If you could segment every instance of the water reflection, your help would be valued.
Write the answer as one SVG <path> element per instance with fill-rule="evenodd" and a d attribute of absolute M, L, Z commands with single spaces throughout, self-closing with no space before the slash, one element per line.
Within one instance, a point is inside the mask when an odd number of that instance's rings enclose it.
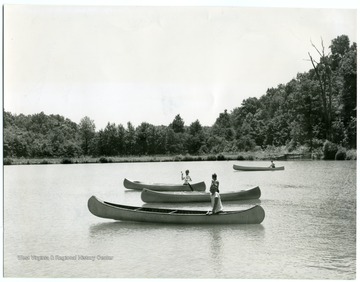
<path fill-rule="evenodd" d="M 223 242 L 224 238 L 221 235 L 221 230 L 218 228 L 214 228 L 216 229 L 213 229 L 210 235 L 211 241 L 211 259 L 212 257 L 214 267 L 221 273 L 223 272 Z"/>
<path fill-rule="evenodd" d="M 117 221 L 115 222 L 110 222 L 95 224 L 90 226 L 89 231 L 89 237 L 93 238 L 113 236 L 117 234 L 125 235 L 127 234 L 131 234 L 135 235 L 137 233 L 149 233 L 153 231 L 159 232 L 163 232 L 168 231 L 179 229 L 183 230 L 188 226 L 180 225 L 164 225 L 153 223 L 128 222 L 124 221 Z M 187 227 L 191 229 L 191 225 Z"/>
<path fill-rule="evenodd" d="M 264 227 L 260 224 L 253 224 L 245 225 L 247 224 L 231 225 L 219 225 L 197 224 L 192 225 L 174 224 L 139 223 L 135 222 L 115 221 L 117 222 L 110 222 L 94 224 L 89 227 L 89 238 L 97 238 L 101 236 L 112 236 L 118 233 L 125 234 L 129 233 L 130 234 L 148 232 L 155 231 L 159 232 L 176 231 L 194 231 L 207 233 L 203 236 L 211 236 L 213 243 L 227 239 L 221 233 L 226 231 L 226 234 L 238 232 L 247 232 L 251 234 L 257 233 L 257 237 L 260 237 L 264 235 Z M 218 248 L 216 245 L 214 249 Z"/>
<path fill-rule="evenodd" d="M 206 234 L 209 238 L 209 244 L 210 250 L 209 254 L 211 257 L 211 262 L 210 264 L 213 268 L 210 272 L 214 274 L 215 277 L 220 278 L 225 273 L 229 263 L 227 253 L 229 250 L 228 245 L 229 247 L 230 242 L 236 243 L 237 240 L 232 240 L 235 238 L 241 238 L 242 243 L 246 241 L 262 241 L 265 234 L 263 225 L 254 225 L 231 225 L 221 226 L 223 225 L 208 226 Z"/>
<path fill-rule="evenodd" d="M 126 234 L 126 233 L 147 232 L 152 231 L 150 230 L 168 229 L 167 226 L 164 226 L 151 223 L 141 223 L 133 222 L 118 221 L 114 222 L 110 222 L 102 223 L 95 224 L 90 226 L 89 231 L 89 236 L 93 238 L 101 236 L 111 236 L 117 233 Z"/>

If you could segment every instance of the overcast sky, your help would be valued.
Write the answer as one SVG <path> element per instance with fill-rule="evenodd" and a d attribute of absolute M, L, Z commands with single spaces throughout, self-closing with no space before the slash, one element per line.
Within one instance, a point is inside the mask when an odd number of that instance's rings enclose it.
<path fill-rule="evenodd" d="M 198 119 L 202 125 L 212 125 L 221 112 L 239 107 L 244 99 L 263 96 L 267 89 L 288 82 L 300 72 L 308 71 L 311 67 L 308 57 L 308 52 L 317 57 L 310 41 L 321 48 L 321 37 L 326 48 L 331 44 L 331 40 L 342 34 L 348 35 L 351 42 L 356 42 L 356 10 L 323 7 L 317 8 L 254 8 L 234 6 L 228 7 L 172 7 L 78 6 L 4 5 L 4 109 L 15 114 L 32 114 L 42 112 L 46 114 L 59 114 L 77 123 L 86 115 L 94 120 L 97 130 L 105 127 L 108 122 L 126 125 L 129 120 L 136 126 L 145 121 L 155 125 L 169 125 L 177 114 L 181 115 L 187 125 Z"/>

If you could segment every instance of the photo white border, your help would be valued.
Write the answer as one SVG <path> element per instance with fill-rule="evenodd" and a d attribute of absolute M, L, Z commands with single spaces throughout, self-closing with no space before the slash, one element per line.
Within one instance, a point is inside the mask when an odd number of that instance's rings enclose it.
<path fill-rule="evenodd" d="M 360 0 L 13 0 L 5 1 L 1 0 L 2 6 L 7 5 L 58 5 L 81 6 L 167 6 L 171 7 L 182 6 L 200 6 L 251 7 L 295 8 L 310 8 L 353 9 L 357 9 L 357 41 L 359 37 L 359 14 Z M 3 193 L 0 205 L 0 214 L 2 218 L 0 241 L 3 252 L 0 258 L 1 270 L 2 279 L 10 279 L 13 281 L 23 281 L 23 278 L 4 278 L 4 269 L 3 260 L 4 256 L 3 243 L 4 226 L 3 209 Z M 1 54 L 0 59 L 2 67 L 0 70 L 2 91 L 4 97 L 3 78 L 3 40 L 1 46 Z M 158 279 L 115 279 L 123 281 L 158 281 Z M 357 228 L 356 253 L 359 254 L 359 248 L 358 246 L 360 241 L 359 228 Z M 0 121 L 1 135 L 1 145 L 3 148 L 3 121 L 1 117 Z M 91 281 L 108 281 L 110 278 L 92 278 Z M 4 29 L 3 24 L 3 10 L 2 10 L 0 23 L 3 36 Z M 197 279 L 174 279 L 174 281 L 194 281 Z M 26 278 L 26 281 L 38 281 L 40 278 Z M 356 262 L 356 269 L 359 270 L 358 254 Z M 67 281 L 70 279 L 56 278 L 57 281 Z M 84 281 L 84 278 L 70 278 L 73 280 Z M 2 164 L 3 166 L 3 149 L 0 154 Z M 205 281 L 219 281 L 219 279 L 205 279 Z M 223 281 L 227 281 L 240 281 L 236 279 L 227 279 Z M 3 184 L 3 168 L 0 175 Z M 46 277 L 45 281 L 50 281 L 55 279 Z M 260 281 L 264 280 L 250 279 L 251 282 Z M 360 214 L 357 208 L 357 221 Z M 360 143 L 359 138 L 357 140 L 359 148 Z M 1 104 L 3 107 L 3 99 L 1 99 Z M 295 280 L 298 282 L 307 280 Z M 358 79 L 358 87 L 359 85 L 359 77 Z M 360 277 L 357 272 L 357 277 Z M 169 282 L 169 279 L 164 280 Z M 272 281 L 271 279 L 266 281 Z M 357 165 L 359 164 L 357 160 Z"/>

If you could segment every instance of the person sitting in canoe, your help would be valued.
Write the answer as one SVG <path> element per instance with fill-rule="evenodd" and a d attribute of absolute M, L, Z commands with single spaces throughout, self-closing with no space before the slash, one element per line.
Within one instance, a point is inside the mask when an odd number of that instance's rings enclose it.
<path fill-rule="evenodd" d="M 212 210 L 207 213 L 207 215 L 215 214 L 219 213 L 223 211 L 223 208 L 219 192 L 219 182 L 217 179 L 217 175 L 214 173 L 212 176 L 212 180 L 210 188 L 210 196 L 211 200 Z"/>
<path fill-rule="evenodd" d="M 271 163 L 269 167 L 271 168 L 275 168 L 275 165 L 271 159 Z"/>
<path fill-rule="evenodd" d="M 183 182 L 184 185 L 188 185 L 192 191 L 194 191 L 190 183 L 188 182 L 192 181 L 192 180 L 189 174 L 189 170 L 186 170 L 185 173 L 186 174 L 184 178 L 184 176 L 182 170 L 181 173 L 181 180 L 184 180 L 184 184 Z"/>

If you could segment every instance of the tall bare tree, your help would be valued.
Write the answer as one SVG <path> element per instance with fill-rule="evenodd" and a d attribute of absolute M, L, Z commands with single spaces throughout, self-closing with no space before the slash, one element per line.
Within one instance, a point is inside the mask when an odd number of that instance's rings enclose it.
<path fill-rule="evenodd" d="M 331 60 L 329 56 L 325 54 L 325 50 L 322 38 L 321 41 L 321 51 L 311 42 L 312 45 L 319 55 L 320 58 L 318 63 L 308 51 L 308 54 L 311 62 L 317 79 L 319 83 L 320 91 L 320 97 L 322 102 L 323 110 L 323 116 L 326 127 L 326 138 L 331 141 L 333 139 L 332 128 L 332 99 L 333 93 L 332 81 L 333 81 L 332 77 L 333 75 L 331 67 Z"/>

